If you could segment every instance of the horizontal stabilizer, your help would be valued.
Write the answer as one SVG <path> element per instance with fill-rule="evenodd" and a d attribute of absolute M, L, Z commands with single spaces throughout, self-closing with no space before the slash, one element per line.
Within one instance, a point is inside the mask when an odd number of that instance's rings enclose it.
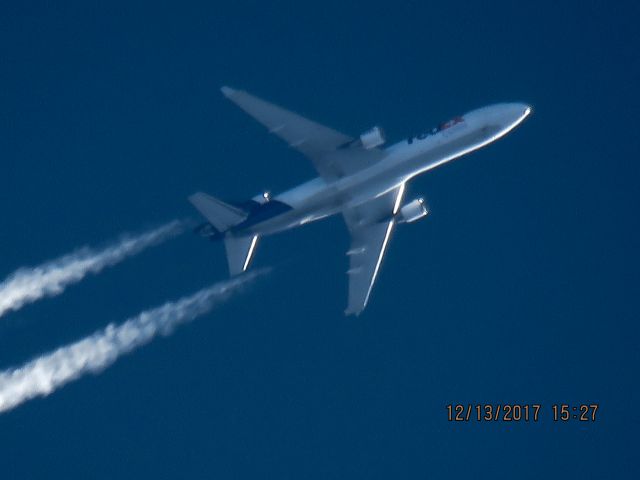
<path fill-rule="evenodd" d="M 224 239 L 230 275 L 233 276 L 246 271 L 249 266 L 253 256 L 257 242 L 259 236 L 234 236 L 230 234 L 227 234 Z"/>
<path fill-rule="evenodd" d="M 190 196 L 189 200 L 195 207 L 219 232 L 223 232 L 240 223 L 247 217 L 247 213 L 236 207 L 225 203 L 204 193 L 199 192 Z"/>

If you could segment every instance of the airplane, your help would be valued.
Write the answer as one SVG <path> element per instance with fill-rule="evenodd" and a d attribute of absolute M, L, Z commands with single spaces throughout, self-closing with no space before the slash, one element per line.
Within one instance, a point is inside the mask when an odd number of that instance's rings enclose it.
<path fill-rule="evenodd" d="M 310 160 L 320 176 L 273 197 L 267 191 L 241 203 L 227 203 L 200 192 L 190 195 L 189 200 L 208 221 L 196 229 L 197 233 L 212 240 L 224 240 L 230 275 L 235 276 L 247 270 L 254 255 L 259 237 L 298 227 L 337 214 L 342 214 L 351 237 L 351 245 L 346 253 L 349 258 L 348 281 L 348 303 L 344 315 L 359 315 L 367 305 L 385 253 L 391 233 L 396 225 L 415 222 L 429 213 L 426 202 L 420 198 L 404 203 L 405 185 L 414 177 L 483 147 L 501 138 L 523 122 L 532 112 L 531 106 L 523 103 L 502 103 L 480 108 L 441 124 L 429 132 L 407 138 L 386 148 L 380 148 L 386 141 L 383 130 L 377 125 L 355 139 L 242 91 L 225 86 L 220 89 L 226 97 Z"/>

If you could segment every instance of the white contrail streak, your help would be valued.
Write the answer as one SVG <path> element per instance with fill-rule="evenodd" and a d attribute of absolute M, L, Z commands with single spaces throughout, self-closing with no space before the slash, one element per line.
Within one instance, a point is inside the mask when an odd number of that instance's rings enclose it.
<path fill-rule="evenodd" d="M 49 297 L 61 294 L 68 285 L 78 282 L 90 273 L 97 274 L 106 267 L 114 265 L 128 257 L 139 253 L 150 246 L 157 244 L 180 233 L 184 230 L 184 222 L 178 221 L 172 221 L 162 226 L 138 235 L 126 235 L 102 249 L 97 250 L 86 247 L 77 250 L 69 254 L 35 267 L 24 267 L 17 270 L 4 280 L 0 285 L 0 317 L 12 310 L 17 310 L 26 304 L 34 302 L 43 297 Z"/>
<path fill-rule="evenodd" d="M 229 297 L 249 281 L 257 276 L 258 272 L 244 275 L 212 286 L 174 302 L 169 302 L 159 307 L 145 311 L 119 325 L 112 324 L 81 340 L 39 357 L 17 368 L 10 368 L 0 373 L 0 412 L 7 411 L 36 396 L 46 396 L 68 383 L 88 373 L 97 373 L 114 363 L 119 357 L 149 342 L 158 334 L 169 335 L 175 327 L 209 311 L 215 304 Z"/>

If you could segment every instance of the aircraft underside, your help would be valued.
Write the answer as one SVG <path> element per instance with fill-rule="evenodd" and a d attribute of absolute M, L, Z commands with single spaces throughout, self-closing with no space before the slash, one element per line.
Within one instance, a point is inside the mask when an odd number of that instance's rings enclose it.
<path fill-rule="evenodd" d="M 393 229 L 399 223 L 411 223 L 428 215 L 427 205 L 422 198 L 404 202 L 405 184 L 413 177 L 484 146 L 503 136 L 524 120 L 532 110 L 528 105 L 514 103 L 489 106 L 452 119 L 427 133 L 411 137 L 384 150 L 379 148 L 385 141 L 382 129 L 376 126 L 355 139 L 244 92 L 222 87 L 223 94 L 286 142 L 311 160 L 319 174 L 318 178 L 272 198 L 267 194 L 261 194 L 242 204 L 229 204 L 202 193 L 193 194 L 189 199 L 209 222 L 198 230 L 204 236 L 223 239 L 231 275 L 239 274 L 249 268 L 259 237 L 294 228 L 336 214 L 342 215 L 351 236 L 351 244 L 347 251 L 349 287 L 347 314 L 360 314 L 367 304 Z"/>

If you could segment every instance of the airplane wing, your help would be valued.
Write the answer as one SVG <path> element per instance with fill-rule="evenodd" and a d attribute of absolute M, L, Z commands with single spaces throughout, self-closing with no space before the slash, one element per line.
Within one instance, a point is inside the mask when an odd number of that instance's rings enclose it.
<path fill-rule="evenodd" d="M 395 225 L 394 215 L 398 209 L 404 193 L 404 184 L 399 187 L 377 198 L 353 208 L 345 210 L 343 214 L 351 236 L 351 245 L 347 255 L 351 258 L 348 272 L 349 286 L 348 304 L 345 314 L 360 314 L 366 306 L 386 250 L 390 236 Z"/>
<path fill-rule="evenodd" d="M 343 148 L 354 140 L 349 136 L 307 119 L 297 114 L 260 99 L 245 92 L 224 86 L 220 89 L 224 95 L 251 116 L 268 128 L 270 132 L 285 140 L 288 144 L 310 158 L 321 177 L 330 181 L 343 177 L 369 166 L 383 157 L 383 152 L 377 148 L 368 150 L 358 147 Z"/>

